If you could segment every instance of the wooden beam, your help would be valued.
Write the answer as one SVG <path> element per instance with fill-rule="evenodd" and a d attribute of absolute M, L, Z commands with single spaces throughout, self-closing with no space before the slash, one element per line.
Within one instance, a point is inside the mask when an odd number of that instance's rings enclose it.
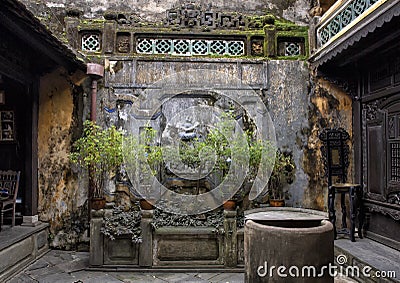
<path fill-rule="evenodd" d="M 30 30 L 26 27 L 22 26 L 20 20 L 15 18 L 14 16 L 0 11 L 0 23 L 10 32 L 16 36 L 21 40 L 21 43 L 27 43 L 27 45 L 36 50 L 46 57 L 52 60 L 54 64 L 66 67 L 68 69 L 72 69 L 72 61 L 67 59 L 66 54 L 60 53 L 61 51 L 55 50 L 52 44 L 56 44 L 57 40 L 58 39 L 54 38 L 54 43 L 47 42 L 36 32 L 32 29 Z M 49 36 L 52 36 L 50 32 L 49 31 Z"/>
<path fill-rule="evenodd" d="M 13 79 L 23 84 L 27 84 L 32 83 L 33 79 L 30 73 L 25 70 L 21 67 L 16 65 L 12 62 L 11 62 L 6 58 L 4 58 L 0 53 L 0 73 L 4 74 L 4 75 Z"/>

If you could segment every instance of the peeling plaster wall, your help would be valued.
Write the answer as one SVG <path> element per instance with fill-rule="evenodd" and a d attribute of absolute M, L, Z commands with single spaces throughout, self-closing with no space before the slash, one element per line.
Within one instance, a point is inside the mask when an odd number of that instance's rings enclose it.
<path fill-rule="evenodd" d="M 68 249 L 72 247 L 78 242 L 83 240 L 84 232 L 79 230 L 84 226 L 85 219 L 82 215 L 86 214 L 86 202 L 87 186 L 81 183 L 84 179 L 72 172 L 68 155 L 70 151 L 73 131 L 75 124 L 74 112 L 77 110 L 74 101 L 74 96 L 82 95 L 79 85 L 85 74 L 79 72 L 71 76 L 63 69 L 59 69 L 42 77 L 40 83 L 39 112 L 38 138 L 39 202 L 39 214 L 40 220 L 50 223 L 50 231 L 53 238 L 50 245 Z"/>
<path fill-rule="evenodd" d="M 312 86 L 310 95 L 309 120 L 309 129 L 307 133 L 308 138 L 307 143 L 304 149 L 304 157 L 303 168 L 309 179 L 309 186 L 304 196 L 304 206 L 327 211 L 327 199 L 328 187 L 320 147 L 323 145 L 319 139 L 319 135 L 324 128 L 344 128 L 350 135 L 350 140 L 352 140 L 352 101 L 350 96 L 343 90 L 334 84 L 322 78 L 311 75 L 311 82 Z M 349 142 L 350 150 L 348 175 L 349 181 L 353 175 L 353 145 Z"/>
<path fill-rule="evenodd" d="M 257 0 L 249 0 L 245 1 L 239 0 L 217 0 L 211 1 L 207 0 L 193 1 L 171 0 L 159 1 L 161 0 L 130 0 L 126 1 L 108 0 L 77 0 L 73 1 L 67 0 L 39 1 L 27 0 L 22 0 L 34 13 L 46 21 L 52 22 L 52 25 L 57 24 L 51 17 L 56 17 L 62 22 L 66 11 L 71 9 L 80 10 L 85 18 L 100 18 L 105 11 L 109 10 L 125 12 L 133 12 L 144 21 L 155 22 L 162 21 L 165 17 L 166 10 L 170 9 L 184 3 L 188 3 L 192 2 L 206 7 L 210 5 L 214 8 L 221 9 L 227 11 L 238 11 L 246 13 L 259 14 L 263 14 L 267 12 L 271 12 L 275 15 L 300 24 L 306 25 L 309 21 L 309 17 L 308 13 L 311 3 L 307 0 L 289 0 L 285 1 L 279 0 L 269 0 L 265 1 Z"/>

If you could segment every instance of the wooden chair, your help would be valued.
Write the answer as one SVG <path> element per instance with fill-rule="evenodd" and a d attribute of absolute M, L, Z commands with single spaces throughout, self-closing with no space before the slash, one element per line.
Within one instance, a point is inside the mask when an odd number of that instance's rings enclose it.
<path fill-rule="evenodd" d="M 0 189 L 1 193 L 0 200 L 0 232 L 3 222 L 4 212 L 12 211 L 12 226 L 15 226 L 15 220 L 16 200 L 18 192 L 20 177 L 20 171 L 13 171 L 9 170 L 7 171 L 0 171 Z"/>
<path fill-rule="evenodd" d="M 348 234 L 353 242 L 355 241 L 355 227 L 356 215 L 358 215 L 358 232 L 359 238 L 362 238 L 363 217 L 362 202 L 363 190 L 360 184 L 347 183 L 347 171 L 349 164 L 349 147 L 348 143 L 350 136 L 344 129 L 340 128 L 338 129 L 324 129 L 319 136 L 320 140 L 324 143 L 321 148 L 325 171 L 328 178 L 328 203 L 329 219 L 332 223 L 334 227 L 334 236 L 336 240 L 337 234 Z M 336 228 L 335 195 L 340 195 L 340 201 L 342 212 L 342 230 L 338 232 Z M 347 229 L 346 219 L 347 215 L 345 200 L 346 194 L 349 195 L 350 209 L 350 229 Z"/>

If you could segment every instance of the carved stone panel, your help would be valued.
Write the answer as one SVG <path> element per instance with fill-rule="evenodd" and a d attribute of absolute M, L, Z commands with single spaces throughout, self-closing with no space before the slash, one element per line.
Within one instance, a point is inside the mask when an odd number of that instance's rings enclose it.
<path fill-rule="evenodd" d="M 212 9 L 211 5 L 205 6 L 198 5 L 194 3 L 187 3 L 174 8 L 167 10 L 167 16 L 165 21 L 165 25 L 170 26 L 175 26 L 189 28 L 200 27 L 204 29 L 213 29 L 217 28 L 228 29 L 238 29 L 246 27 L 246 20 L 243 14 L 237 13 L 223 12 Z"/>
<path fill-rule="evenodd" d="M 264 38 L 262 37 L 253 37 L 251 40 L 251 55 L 254 56 L 263 56 L 264 54 Z"/>
<path fill-rule="evenodd" d="M 116 51 L 120 53 L 129 53 L 130 51 L 131 46 L 130 39 L 131 41 L 130 33 L 117 33 L 116 47 Z"/>
<path fill-rule="evenodd" d="M 203 264 L 208 265 L 219 264 L 223 264 L 222 252 L 223 254 L 223 242 L 222 237 L 213 232 L 213 228 L 199 227 L 194 228 L 186 227 L 165 227 L 156 230 L 154 240 L 154 256 L 153 265 L 184 265 Z"/>
<path fill-rule="evenodd" d="M 133 243 L 129 236 L 121 236 L 113 240 L 106 238 L 104 240 L 105 244 L 104 251 L 104 264 L 121 264 L 138 265 L 138 245 Z"/>
<path fill-rule="evenodd" d="M 176 239 L 163 239 L 159 242 L 158 251 L 158 258 L 163 261 L 198 260 L 215 260 L 219 257 L 218 250 L 218 244 L 216 239 L 186 239 L 182 240 Z"/>

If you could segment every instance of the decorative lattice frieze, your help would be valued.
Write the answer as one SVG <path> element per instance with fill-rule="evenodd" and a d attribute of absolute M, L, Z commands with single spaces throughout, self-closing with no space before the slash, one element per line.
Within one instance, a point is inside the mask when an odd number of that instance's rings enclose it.
<path fill-rule="evenodd" d="M 319 28 L 317 32 L 318 42 L 319 46 L 321 46 L 328 42 L 328 41 L 362 14 L 368 10 L 371 6 L 375 4 L 379 0 L 356 0 L 352 1 L 348 1 L 348 4 L 343 6 L 337 14 L 325 24 Z"/>
<path fill-rule="evenodd" d="M 138 38 L 136 44 L 136 52 L 140 54 L 168 54 L 180 56 L 207 55 L 217 55 L 240 56 L 245 54 L 244 41 L 232 40 L 212 40 L 198 39 L 194 40 L 188 39 L 172 39 L 168 38 L 162 39 Z"/>
<path fill-rule="evenodd" d="M 82 44 L 81 48 L 83 51 L 94 52 L 101 50 L 100 35 L 96 33 L 88 33 L 82 35 Z"/>
<path fill-rule="evenodd" d="M 285 56 L 297 56 L 301 55 L 301 48 L 300 43 L 294 42 L 285 42 Z"/>

